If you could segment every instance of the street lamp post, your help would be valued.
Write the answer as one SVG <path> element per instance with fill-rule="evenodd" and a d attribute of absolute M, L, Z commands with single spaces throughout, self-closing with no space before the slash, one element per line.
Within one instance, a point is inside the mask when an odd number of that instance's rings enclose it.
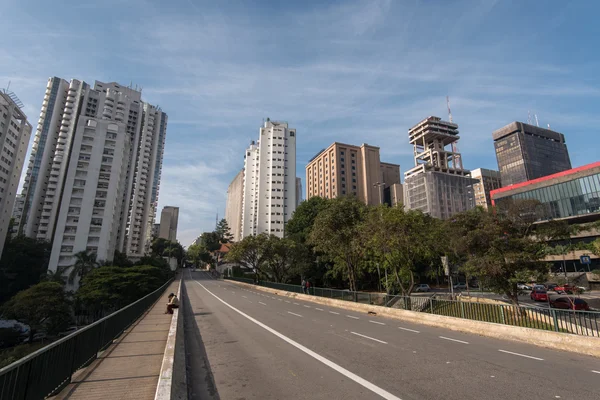
<path fill-rule="evenodd" d="M 378 187 L 379 200 L 379 204 L 382 204 L 382 196 L 381 192 L 382 192 L 381 188 L 385 186 L 385 183 L 383 182 L 375 182 L 377 183 L 373 184 L 374 187 Z"/>

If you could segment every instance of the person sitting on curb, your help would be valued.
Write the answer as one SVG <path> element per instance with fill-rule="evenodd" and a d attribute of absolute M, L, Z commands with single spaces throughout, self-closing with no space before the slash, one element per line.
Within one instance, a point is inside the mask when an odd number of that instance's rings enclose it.
<path fill-rule="evenodd" d="M 173 309 L 179 308 L 179 301 L 177 297 L 174 293 L 170 293 L 168 297 L 169 301 L 167 304 L 167 309 L 165 313 L 166 314 L 173 314 Z"/>

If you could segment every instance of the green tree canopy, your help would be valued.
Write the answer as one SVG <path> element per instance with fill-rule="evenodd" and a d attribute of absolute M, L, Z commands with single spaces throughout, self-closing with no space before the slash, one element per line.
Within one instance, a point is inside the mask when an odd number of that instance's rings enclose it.
<path fill-rule="evenodd" d="M 59 283 L 55 282 L 42 282 L 18 293 L 2 306 L 2 312 L 5 318 L 15 319 L 30 326 L 30 341 L 32 341 L 33 336 L 36 332 L 44 330 L 51 334 L 57 333 L 68 325 L 71 319 L 71 315 L 70 304 L 63 286 Z"/>
<path fill-rule="evenodd" d="M 71 284 L 75 281 L 76 277 L 82 278 L 90 272 L 95 268 L 99 266 L 99 263 L 96 258 L 96 253 L 85 251 L 80 251 L 74 255 L 75 257 L 75 262 L 73 266 L 69 268 L 68 282 Z"/>
<path fill-rule="evenodd" d="M 230 228 L 226 220 L 227 219 L 221 219 L 218 223 L 216 227 L 215 232 L 217 235 L 219 239 L 220 243 L 228 243 L 232 242 L 233 238 Z"/>
<path fill-rule="evenodd" d="M 235 262 L 252 269 L 256 272 L 258 278 L 262 279 L 267 277 L 265 267 L 271 256 L 270 251 L 270 246 L 268 246 L 269 236 L 265 233 L 255 236 L 246 236 L 240 241 L 232 245 L 225 258 L 228 262 Z"/>
<path fill-rule="evenodd" d="M 46 275 L 51 248 L 50 242 L 33 239 L 23 236 L 12 237 L 8 236 L 5 243 L 0 262 L 0 303 L 5 301 L 20 291 L 26 289 L 39 282 L 41 278 Z"/>
<path fill-rule="evenodd" d="M 174 242 L 167 239 L 161 238 L 157 238 L 152 242 L 151 247 L 151 251 L 153 256 L 160 257 L 175 257 L 180 265 L 185 255 L 185 251 L 180 243 L 176 241 Z"/>
<path fill-rule="evenodd" d="M 328 204 L 328 200 L 320 197 L 312 197 L 309 199 L 302 202 L 294 212 L 292 218 L 287 222 L 285 232 L 287 237 L 300 243 L 305 243 L 308 239 L 313 227 L 315 219 L 317 218 L 318 214 L 326 208 Z"/>
<path fill-rule="evenodd" d="M 347 281 L 351 291 L 357 290 L 357 280 L 362 272 L 366 250 L 361 233 L 361 226 L 367 216 L 367 206 L 354 197 L 340 197 L 329 201 L 327 206 L 316 216 L 309 238 L 309 243 L 318 251 L 334 262 L 331 273 L 338 276 L 343 276 Z"/>

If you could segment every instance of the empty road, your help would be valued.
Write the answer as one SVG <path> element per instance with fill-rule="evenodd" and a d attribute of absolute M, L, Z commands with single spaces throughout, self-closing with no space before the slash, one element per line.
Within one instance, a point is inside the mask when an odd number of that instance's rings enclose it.
<path fill-rule="evenodd" d="M 245 288 L 226 281 L 214 280 L 207 273 L 186 271 L 183 299 L 188 306 L 185 314 L 186 350 L 188 357 L 188 379 L 191 399 L 381 399 L 519 399 L 523 398 L 597 400 L 600 396 L 600 359 L 518 343 L 493 339 L 330 307 Z"/>

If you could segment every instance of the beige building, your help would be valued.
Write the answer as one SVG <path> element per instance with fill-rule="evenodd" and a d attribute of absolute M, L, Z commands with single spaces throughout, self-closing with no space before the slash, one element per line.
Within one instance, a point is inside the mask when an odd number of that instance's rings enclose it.
<path fill-rule="evenodd" d="M 244 183 L 244 170 L 242 169 L 235 177 L 230 184 L 227 193 L 227 200 L 225 214 L 225 218 L 231 231 L 234 243 L 242 239 L 241 235 L 242 217 L 242 207 Z"/>
<path fill-rule="evenodd" d="M 179 207 L 165 206 L 161 213 L 161 217 L 159 229 L 159 233 L 158 237 L 166 239 L 173 242 L 176 242 L 178 219 Z"/>
<path fill-rule="evenodd" d="M 403 204 L 403 185 L 400 183 L 394 183 L 387 189 L 386 190 L 386 201 L 388 196 L 387 192 L 389 189 L 389 201 L 392 206 L 395 206 L 399 204 Z"/>
<path fill-rule="evenodd" d="M 346 195 L 355 195 L 364 203 L 370 205 L 376 205 L 384 202 L 384 191 L 392 185 L 400 182 L 400 166 L 396 164 L 382 163 L 380 159 L 379 147 L 364 144 L 357 146 L 335 142 L 311 159 L 306 167 L 306 199 L 316 196 L 327 198 L 333 198 Z"/>
<path fill-rule="evenodd" d="M 476 206 L 481 206 L 487 209 L 492 205 L 490 194 L 491 191 L 502 187 L 500 171 L 479 168 L 471 171 L 471 177 L 478 180 L 478 182 L 473 184 L 473 191 Z"/>

